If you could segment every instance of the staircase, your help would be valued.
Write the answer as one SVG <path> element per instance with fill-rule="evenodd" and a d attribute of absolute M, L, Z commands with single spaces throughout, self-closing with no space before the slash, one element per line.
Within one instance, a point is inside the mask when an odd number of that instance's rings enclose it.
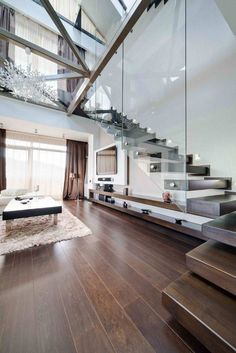
<path fill-rule="evenodd" d="M 122 147 L 135 162 L 142 163 L 143 169 L 148 176 L 152 177 L 152 181 L 158 180 L 156 183 L 161 193 L 165 191 L 175 192 L 175 194 L 191 191 L 210 190 L 220 190 L 220 195 L 188 198 L 186 204 L 187 208 L 187 212 L 197 215 L 211 218 L 215 218 L 230 212 L 236 210 L 236 195 L 222 193 L 226 190 L 231 190 L 232 184 L 232 179 L 228 177 L 210 177 L 210 165 L 193 165 L 193 155 L 184 155 L 179 152 L 179 147 L 175 145 L 164 138 L 159 138 L 156 133 L 150 131 L 149 129 L 141 127 L 138 122 L 129 118 L 111 107 L 110 109 L 99 109 L 91 111 L 86 111 L 87 116 L 95 120 L 104 129 L 106 133 L 112 135 L 115 141 L 121 141 Z M 178 204 L 178 200 L 173 201 Z M 178 206 L 183 208 L 182 204 Z"/>
<path fill-rule="evenodd" d="M 235 298 L 236 292 L 236 212 L 234 212 L 207 223 L 203 227 L 203 234 L 210 238 L 210 240 L 186 254 L 186 263 L 190 271 L 181 276 L 178 280 L 170 284 L 163 292 L 162 297 L 164 305 L 177 320 L 213 353 L 236 352 L 236 302 Z"/>

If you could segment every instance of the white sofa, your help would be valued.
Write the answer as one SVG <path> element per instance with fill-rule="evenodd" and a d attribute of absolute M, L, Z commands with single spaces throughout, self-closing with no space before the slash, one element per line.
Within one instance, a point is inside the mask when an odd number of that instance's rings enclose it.
<path fill-rule="evenodd" d="M 14 198 L 18 196 L 21 196 L 27 193 L 29 191 L 26 189 L 5 189 L 0 192 L 0 215 L 1 215 L 4 209 L 9 202 Z"/>

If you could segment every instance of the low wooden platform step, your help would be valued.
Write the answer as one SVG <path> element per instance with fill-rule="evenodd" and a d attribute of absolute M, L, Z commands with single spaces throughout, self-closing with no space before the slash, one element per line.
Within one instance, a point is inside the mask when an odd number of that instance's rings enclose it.
<path fill-rule="evenodd" d="M 230 246 L 213 240 L 209 240 L 186 254 L 186 262 L 189 269 L 193 272 L 197 274 L 218 286 L 231 293 L 236 295 L 236 248 Z"/>
<path fill-rule="evenodd" d="M 207 223 L 203 224 L 202 230 L 204 235 L 210 239 L 213 239 L 226 244 L 236 247 L 236 212 L 233 212 L 226 215 L 220 217 Z"/>
<path fill-rule="evenodd" d="M 162 300 L 164 305 L 176 319 L 213 353 L 223 353 L 236 352 L 236 302 L 235 297 L 193 274 L 187 272 L 176 281 L 170 284 L 163 292 Z"/>
<path fill-rule="evenodd" d="M 187 201 L 187 210 L 190 214 L 191 213 L 207 217 L 214 218 L 222 216 L 222 215 L 230 213 L 236 210 L 236 195 L 232 194 L 222 194 L 220 195 L 216 195 L 201 197 L 193 198 L 189 198 Z"/>

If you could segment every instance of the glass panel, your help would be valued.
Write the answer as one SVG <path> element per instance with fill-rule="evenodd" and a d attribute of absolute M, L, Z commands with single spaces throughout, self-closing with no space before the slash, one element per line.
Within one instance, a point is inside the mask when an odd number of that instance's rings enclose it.
<path fill-rule="evenodd" d="M 236 121 L 235 117 L 236 107 L 235 93 L 236 89 L 236 43 L 235 36 L 236 20 L 233 9 L 235 2 L 194 0 L 187 3 L 187 74 L 188 80 L 187 105 L 188 109 L 187 122 L 187 147 L 188 153 L 193 155 L 193 164 L 199 166 L 208 166 L 209 177 L 218 178 L 232 178 L 232 187 L 234 194 L 236 190 L 236 170 L 235 166 L 236 154 L 235 134 L 236 128 Z M 188 198 L 192 198 L 191 203 L 196 213 L 207 216 L 216 216 L 210 207 L 205 207 L 205 211 L 195 203 L 195 198 L 214 195 L 221 195 L 220 200 L 216 198 L 214 202 L 223 202 L 233 200 L 235 195 L 225 195 L 225 190 L 214 188 L 210 190 L 200 190 L 192 191 L 188 194 Z"/>
<path fill-rule="evenodd" d="M 156 9 L 154 5 L 143 14 L 125 41 L 124 56 L 124 112 L 130 121 L 136 124 L 130 133 L 124 131 L 124 148 L 129 151 L 130 161 L 130 182 L 134 194 L 141 194 L 156 197 L 162 199 L 164 194 L 166 203 L 170 199 L 177 205 L 176 209 L 185 210 L 186 202 L 186 171 L 185 154 L 186 150 L 185 117 L 185 4 L 184 0 L 178 1 L 168 1 L 165 5 L 161 3 Z"/>
<path fill-rule="evenodd" d="M 85 108 L 90 109 L 90 115 L 97 120 L 102 123 L 103 128 L 110 134 L 112 127 L 110 126 L 116 122 L 116 128 L 121 130 L 116 133 L 121 135 L 122 121 L 121 117 L 122 117 L 122 69 L 121 65 L 122 61 L 122 50 L 120 47 L 117 53 L 112 58 L 105 68 L 102 73 L 96 81 L 93 90 L 90 94 L 90 98 L 85 107 Z"/>

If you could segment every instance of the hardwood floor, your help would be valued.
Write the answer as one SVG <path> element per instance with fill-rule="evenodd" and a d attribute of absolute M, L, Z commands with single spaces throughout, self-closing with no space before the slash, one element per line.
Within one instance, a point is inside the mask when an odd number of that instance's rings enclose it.
<path fill-rule="evenodd" d="M 67 201 L 64 206 L 77 216 L 92 230 L 93 234 L 86 237 L 31 249 L 10 255 L 0 257 L 0 353 L 7 353 L 163 353 L 208 352 L 205 348 L 174 320 L 170 316 L 163 306 L 161 300 L 161 290 L 187 270 L 185 263 L 185 253 L 202 243 L 198 240 L 179 234 L 119 212 L 86 202 Z"/>

